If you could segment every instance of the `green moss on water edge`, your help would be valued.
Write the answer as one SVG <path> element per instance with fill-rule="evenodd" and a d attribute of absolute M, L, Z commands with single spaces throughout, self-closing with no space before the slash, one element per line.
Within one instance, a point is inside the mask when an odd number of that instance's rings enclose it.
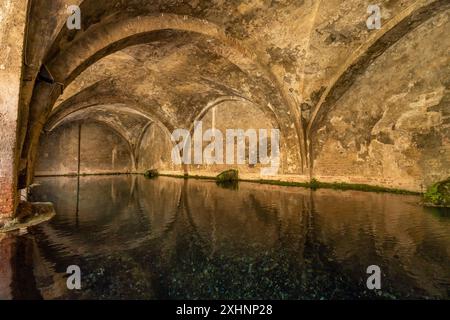
<path fill-rule="evenodd" d="M 148 179 L 153 179 L 159 176 L 159 174 L 158 170 L 154 169 L 150 169 L 152 170 L 149 170 L 144 173 L 144 177 L 146 177 Z"/>
<path fill-rule="evenodd" d="M 375 186 L 363 184 L 337 183 L 329 183 L 321 182 L 314 179 L 310 182 L 292 182 L 273 180 L 242 180 L 242 181 L 281 186 L 300 187 L 307 188 L 315 190 L 320 189 L 349 190 L 366 192 L 387 193 L 409 195 L 420 195 L 420 193 L 406 190 L 392 188 L 388 188 L 379 186 Z"/>
<path fill-rule="evenodd" d="M 360 191 L 365 192 L 386 193 L 406 195 L 420 195 L 423 193 L 399 189 L 363 184 L 339 183 L 340 182 L 331 183 L 321 182 L 313 178 L 310 182 L 295 182 L 264 179 L 255 180 L 245 179 L 238 179 L 235 181 L 243 182 L 290 187 L 299 187 L 308 188 L 314 190 L 321 189 L 346 190 Z M 165 174 L 158 173 L 158 176 L 173 177 L 173 178 L 202 180 L 213 181 L 220 181 L 218 177 L 197 175 Z M 436 183 L 435 188 L 431 187 L 424 197 L 426 203 L 439 206 L 439 205 L 435 203 L 439 203 L 441 198 L 437 193 L 437 185 Z M 118 175 L 137 174 L 135 173 L 103 173 L 101 174 L 83 174 L 79 176 L 113 175 Z M 65 176 L 67 177 L 78 176 L 69 174 L 67 175 L 43 175 L 39 177 L 50 177 Z M 147 173 L 140 173 L 144 175 Z"/>
<path fill-rule="evenodd" d="M 313 190 L 322 189 L 344 190 L 343 191 L 349 190 L 366 192 L 385 193 L 408 195 L 420 195 L 422 193 L 400 189 L 377 186 L 362 184 L 340 183 L 339 182 L 333 183 L 329 183 L 321 182 L 313 178 L 310 182 L 295 182 L 275 180 L 271 180 L 261 179 L 257 180 L 243 179 L 239 179 L 238 182 L 244 182 L 279 186 L 308 188 Z M 161 174 L 163 176 L 178 178 L 217 181 L 216 177 L 192 175 L 183 175 Z"/>
<path fill-rule="evenodd" d="M 216 180 L 219 182 L 224 183 L 231 182 L 235 182 L 239 181 L 239 174 L 238 170 L 232 169 L 223 172 L 216 176 Z"/>
<path fill-rule="evenodd" d="M 450 207 L 450 178 L 436 183 L 431 186 L 424 195 L 424 199 L 425 205 L 431 206 L 444 207 Z"/>

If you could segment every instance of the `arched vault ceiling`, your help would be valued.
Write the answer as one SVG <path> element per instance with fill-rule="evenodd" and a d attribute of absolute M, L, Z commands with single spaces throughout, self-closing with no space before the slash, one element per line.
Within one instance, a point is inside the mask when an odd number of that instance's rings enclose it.
<path fill-rule="evenodd" d="M 267 82 L 252 78 L 228 60 L 216 54 L 213 40 L 197 34 L 169 31 L 157 33 L 161 36 L 155 39 L 150 43 L 129 47 L 103 58 L 88 68 L 68 86 L 55 105 L 54 110 L 68 104 L 63 103 L 85 90 L 92 90 L 92 95 L 101 94 L 137 102 L 144 107 L 148 108 L 149 112 L 156 107 L 162 109 L 154 111 L 164 113 L 164 118 L 169 120 L 175 125 L 190 125 L 186 121 L 193 120 L 205 105 L 221 96 L 239 96 L 254 101 L 261 106 L 280 105 L 280 97 Z"/>
<path fill-rule="evenodd" d="M 87 103 L 82 98 L 93 100 L 102 98 L 109 103 L 129 103 L 168 127 L 187 127 L 205 106 L 224 96 L 233 96 L 249 100 L 276 119 L 292 154 L 288 156 L 289 167 L 295 172 L 306 170 L 308 154 L 308 135 L 313 127 L 352 84 L 357 76 L 365 71 L 370 63 L 406 34 L 437 13 L 449 8 L 449 0 L 382 0 L 378 2 L 382 9 L 382 30 L 368 30 L 366 25 L 368 0 L 363 0 L 176 0 L 53 0 L 50 6 L 46 0 L 34 0 L 30 8 L 30 25 L 36 33 L 27 32 L 23 89 L 21 93 L 23 109 L 21 138 L 21 175 L 26 175 L 29 183 L 40 134 L 63 88 L 67 90 L 57 103 L 60 107 L 71 107 L 72 103 Z M 80 4 L 82 17 L 82 30 L 69 30 L 64 26 L 67 18 L 66 5 Z"/>
<path fill-rule="evenodd" d="M 35 17 L 53 16 L 52 26 L 62 26 L 60 33 L 55 37 L 54 29 L 50 32 L 44 28 L 38 28 L 37 36 L 44 39 L 40 42 L 30 36 L 26 60 L 50 63 L 50 71 L 56 72 L 56 80 L 69 84 L 80 73 L 63 65 L 66 59 L 68 65 L 73 65 L 81 71 L 99 58 L 91 56 L 87 60 L 73 61 L 73 57 L 79 54 L 76 49 L 85 48 L 95 44 L 88 37 L 110 37 L 109 33 L 96 32 L 100 30 L 115 30 L 111 26 L 125 21 L 125 29 L 132 28 L 133 19 L 155 17 L 155 31 L 164 29 L 164 24 L 169 29 L 190 29 L 203 34 L 199 21 L 204 21 L 205 34 L 215 34 L 238 51 L 246 51 L 242 58 L 237 58 L 242 66 L 252 60 L 263 69 L 253 69 L 255 75 L 267 70 L 273 90 L 264 90 L 260 82 L 255 86 L 270 96 L 274 90 L 283 99 L 276 98 L 276 103 L 269 102 L 269 107 L 277 109 L 286 108 L 293 118 L 300 140 L 305 137 L 299 123 L 299 109 L 304 110 L 303 117 L 308 121 L 310 112 L 322 97 L 323 93 L 330 84 L 330 78 L 341 72 L 340 66 L 345 65 L 350 54 L 362 46 L 377 32 L 368 30 L 365 24 L 367 17 L 367 1 L 359 0 L 341 1 L 337 0 L 285 1 L 260 1 L 254 0 L 232 1 L 204 1 L 200 0 L 180 1 L 141 0 L 81 1 L 82 23 L 82 30 L 71 31 L 64 27 L 60 11 L 66 4 L 79 4 L 66 0 L 55 0 L 55 6 L 49 7 L 40 0 L 36 0 L 31 8 L 32 26 L 38 24 Z M 445 3 L 445 0 L 381 0 L 383 23 L 388 24 L 412 8 L 420 8 L 432 3 Z M 42 49 L 36 50 L 38 45 L 46 47 L 46 58 L 36 58 L 32 53 L 34 47 L 38 55 L 42 54 Z M 136 36 L 129 39 L 125 38 L 115 46 L 128 46 L 127 41 L 137 41 Z M 25 89 L 23 95 L 23 100 L 28 102 L 30 93 Z M 113 47 L 103 49 L 114 53 L 117 49 Z M 258 104 L 264 104 L 264 99 L 258 100 L 252 99 Z M 234 55 L 232 47 L 231 52 L 225 53 L 225 57 Z M 254 66 L 248 64 L 246 71 L 252 70 Z M 195 87 L 198 83 L 190 83 L 188 87 Z M 97 51 L 102 56 L 108 52 Z M 58 15 L 50 11 L 57 9 Z M 224 47 L 223 53 L 231 48 Z M 246 56 L 251 59 L 245 63 Z M 52 47 L 47 45 L 53 41 Z M 29 80 L 24 86 L 29 86 Z"/>
<path fill-rule="evenodd" d="M 288 89 L 292 89 L 299 99 L 307 101 L 314 100 L 325 84 L 325 80 L 333 75 L 352 52 L 367 40 L 371 33 L 366 26 L 368 0 L 362 0 L 300 0 L 270 1 L 249 0 L 245 1 L 199 0 L 173 1 L 149 0 L 110 0 L 106 1 L 84 0 L 80 5 L 82 13 L 82 31 L 75 32 L 63 28 L 48 56 L 52 57 L 69 46 L 73 40 L 79 38 L 92 27 L 137 16 L 153 15 L 161 13 L 183 15 L 203 19 L 219 26 L 231 36 L 241 42 L 264 59 L 264 63 L 274 70 Z M 387 0 L 377 2 L 382 6 L 383 22 L 387 22 L 416 1 L 412 0 Z"/>
<path fill-rule="evenodd" d="M 69 114 L 65 117 L 61 119 L 57 119 L 46 129 L 50 131 L 65 123 L 82 120 L 93 121 L 97 121 L 105 124 L 113 129 L 118 133 L 134 148 L 138 143 L 142 133 L 149 124 L 152 123 L 145 115 L 139 113 L 123 105 L 99 105 L 88 108 L 80 109 Z"/>

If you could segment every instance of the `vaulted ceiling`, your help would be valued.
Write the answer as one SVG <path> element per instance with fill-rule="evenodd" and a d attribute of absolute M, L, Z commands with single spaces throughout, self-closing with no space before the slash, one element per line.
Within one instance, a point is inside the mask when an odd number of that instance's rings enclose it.
<path fill-rule="evenodd" d="M 370 30 L 366 27 L 368 0 L 362 0 L 178 0 L 33 0 L 30 5 L 22 100 L 24 110 L 22 139 L 24 141 L 21 170 L 34 158 L 30 153 L 44 127 L 48 130 L 64 121 L 94 117 L 123 128 L 142 128 L 146 122 L 157 122 L 169 130 L 180 127 L 187 128 L 205 109 L 228 99 L 241 99 L 257 105 L 282 132 L 291 150 L 290 163 L 301 168 L 307 165 L 307 137 L 314 128 L 314 123 L 342 94 L 369 63 L 411 30 L 434 15 L 450 6 L 448 0 L 390 0 L 378 1 L 382 9 L 382 30 Z M 82 26 L 81 30 L 70 30 L 66 27 L 67 5 L 80 5 Z"/>

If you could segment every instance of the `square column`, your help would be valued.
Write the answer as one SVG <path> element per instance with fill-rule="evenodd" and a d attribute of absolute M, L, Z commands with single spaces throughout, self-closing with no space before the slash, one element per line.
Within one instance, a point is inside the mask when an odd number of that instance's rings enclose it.
<path fill-rule="evenodd" d="M 13 217 L 18 200 L 17 183 L 17 163 L 19 156 L 17 148 L 19 105 L 21 82 L 23 56 L 27 6 L 28 0 L 24 1 L 17 1 L 5 0 L 0 2 L 0 112 L 0 221 Z"/>

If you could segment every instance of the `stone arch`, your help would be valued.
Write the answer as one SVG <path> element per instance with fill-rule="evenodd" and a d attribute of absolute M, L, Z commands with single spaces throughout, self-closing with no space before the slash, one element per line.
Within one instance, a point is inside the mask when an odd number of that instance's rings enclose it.
<path fill-rule="evenodd" d="M 312 160 L 314 164 L 314 176 L 319 180 L 324 181 L 331 176 L 336 180 L 380 185 L 420 192 L 435 182 L 446 178 L 449 173 L 448 138 L 450 134 L 448 123 L 448 65 L 449 59 L 447 54 L 449 41 L 445 35 L 448 30 L 450 9 L 423 23 L 398 41 L 375 60 L 371 65 L 328 111 L 324 116 L 324 120 L 312 137 Z"/>
<path fill-rule="evenodd" d="M 209 110 L 220 105 L 224 103 L 233 101 L 238 102 L 248 103 L 255 106 L 263 112 L 267 111 L 266 110 L 266 109 L 257 104 L 253 101 L 244 97 L 236 96 L 224 96 L 216 99 L 208 103 L 198 114 L 192 122 L 190 129 L 191 134 L 194 128 L 194 122 L 200 120 L 207 114 Z M 273 113 L 274 116 L 269 119 L 277 124 L 277 126 L 281 128 L 281 125 L 279 121 Z"/>
<path fill-rule="evenodd" d="M 175 144 L 171 139 L 171 131 L 173 131 L 173 125 L 168 126 L 152 114 L 150 114 L 137 104 L 130 105 L 126 103 L 119 103 L 120 99 L 114 102 L 112 101 L 102 103 L 104 104 L 98 102 L 86 101 L 86 103 L 77 103 L 64 105 L 56 109 L 51 115 L 45 127 L 45 131 L 51 131 L 63 123 L 67 121 L 67 119 L 82 112 L 88 112 L 93 109 L 101 108 L 106 110 L 110 109 L 113 115 L 118 109 L 122 113 L 127 113 L 148 120 L 147 124 L 140 131 L 139 136 L 131 141 L 124 132 L 126 129 L 116 126 L 112 123 L 104 123 L 109 125 L 119 133 L 128 144 L 133 158 L 133 171 L 137 169 L 140 153 L 141 143 L 144 135 L 150 126 L 157 126 L 162 133 L 168 138 L 173 147 Z"/>
<path fill-rule="evenodd" d="M 156 115 L 149 112 L 141 105 L 135 101 L 122 97 L 107 95 L 102 92 L 96 92 L 95 90 L 101 82 L 98 82 L 84 89 L 75 95 L 64 101 L 52 110 L 46 122 L 46 129 L 50 128 L 57 122 L 63 119 L 73 113 L 88 108 L 98 106 L 116 106 L 123 110 L 128 110 L 129 112 L 145 118 L 160 125 L 162 129 L 168 132 L 174 130 L 174 126 L 166 119 L 161 119 Z"/>
<path fill-rule="evenodd" d="M 141 154 L 140 153 L 142 142 L 143 139 L 145 135 L 150 128 L 156 124 L 153 122 L 148 122 L 146 126 L 143 128 L 137 141 L 136 144 L 134 152 L 136 161 L 136 168 L 138 168 L 138 166 L 141 160 L 140 158 Z"/>
<path fill-rule="evenodd" d="M 287 96 L 274 75 L 259 63 L 258 58 L 254 53 L 244 48 L 234 39 L 225 34 L 219 27 L 204 20 L 170 14 L 163 14 L 156 16 L 137 17 L 105 25 L 95 26 L 76 40 L 72 45 L 42 67 L 39 79 L 36 84 L 30 106 L 30 116 L 27 134 L 22 151 L 22 157 L 27 165 L 21 173 L 26 179 L 21 179 L 22 184 L 30 184 L 33 174 L 33 165 L 36 154 L 35 147 L 43 127 L 53 105 L 64 89 L 74 78 L 90 65 L 102 57 L 120 49 L 120 42 L 144 34 L 160 30 L 171 29 L 199 33 L 217 40 L 223 45 L 219 49 L 221 54 L 243 70 L 257 78 L 265 77 L 286 105 L 287 109 L 278 108 L 274 109 L 285 119 L 282 129 L 287 131 L 286 138 L 296 143 L 291 146 L 298 149 L 303 140 L 303 127 L 294 119 L 295 132 L 290 133 L 291 113 L 297 118 L 298 111 Z M 298 156 L 303 159 L 299 150 Z"/>
<path fill-rule="evenodd" d="M 243 97 L 237 96 L 222 96 L 207 103 L 191 122 L 189 129 L 189 132 L 192 138 L 194 133 L 195 127 L 195 122 L 202 121 L 209 112 L 212 109 L 231 102 L 237 103 L 246 104 L 255 108 L 259 110 L 271 124 L 275 128 L 281 131 L 282 125 L 277 117 L 273 114 L 268 114 L 265 109 L 258 104 L 251 100 Z M 281 143 L 280 147 L 283 151 L 281 153 L 282 158 L 280 163 L 281 167 L 281 171 L 288 166 L 288 144 L 285 140 L 282 133 L 281 139 Z M 189 174 L 189 169 L 190 165 L 183 164 L 184 174 Z"/>
<path fill-rule="evenodd" d="M 383 25 L 381 30 L 375 33 L 349 57 L 347 61 L 330 81 L 320 98 L 314 109 L 306 129 L 306 134 L 308 150 L 308 159 L 312 171 L 312 138 L 327 114 L 335 104 L 353 84 L 360 75 L 364 73 L 374 60 L 380 56 L 407 34 L 428 20 L 440 13 L 450 8 L 450 2 L 447 0 L 438 0 L 434 1 L 424 0 L 419 0 Z"/>
<path fill-rule="evenodd" d="M 87 109 L 101 106 L 101 107 L 114 109 L 115 107 L 119 108 L 123 111 L 135 114 L 146 119 L 150 122 L 154 123 L 161 127 L 167 134 L 170 134 L 170 130 L 174 130 L 171 125 L 168 126 L 166 125 L 156 117 L 146 112 L 137 104 L 131 106 L 125 103 L 121 103 L 119 99 L 115 102 L 93 103 L 84 103 L 74 104 L 63 109 L 59 109 L 51 115 L 46 125 L 46 130 L 50 130 L 50 131 L 54 128 L 67 117 L 80 111 Z"/>
<path fill-rule="evenodd" d="M 54 156 L 57 162 L 63 161 L 67 164 L 57 167 L 57 175 L 73 174 L 78 171 L 76 169 L 76 164 L 71 164 L 74 158 L 78 159 L 80 154 L 76 155 L 76 146 L 78 143 L 78 152 L 83 149 L 86 144 L 82 134 L 87 126 L 91 134 L 93 128 L 97 127 L 94 132 L 104 134 L 113 135 L 112 141 L 120 142 L 115 146 L 118 146 L 120 152 L 125 152 L 126 157 L 122 158 L 119 165 L 121 171 L 133 173 L 135 165 L 135 159 L 132 146 L 123 127 L 118 124 L 115 124 L 97 117 L 90 117 L 86 122 L 86 119 L 74 118 L 69 117 L 58 123 L 48 131 L 45 140 L 43 135 L 40 141 L 40 151 L 51 152 Z M 87 166 L 85 169 L 90 168 L 87 173 L 110 173 L 112 168 L 95 165 L 92 167 L 91 161 L 83 164 Z M 67 149 L 61 150 L 61 144 L 67 145 Z M 44 165 L 44 174 L 47 172 L 46 165 Z M 98 144 L 97 140 L 98 148 L 102 148 L 103 144 Z M 101 154 L 106 154 L 109 152 L 102 151 Z M 68 167 L 72 169 L 67 172 Z M 44 156 L 40 153 L 40 157 Z"/>

